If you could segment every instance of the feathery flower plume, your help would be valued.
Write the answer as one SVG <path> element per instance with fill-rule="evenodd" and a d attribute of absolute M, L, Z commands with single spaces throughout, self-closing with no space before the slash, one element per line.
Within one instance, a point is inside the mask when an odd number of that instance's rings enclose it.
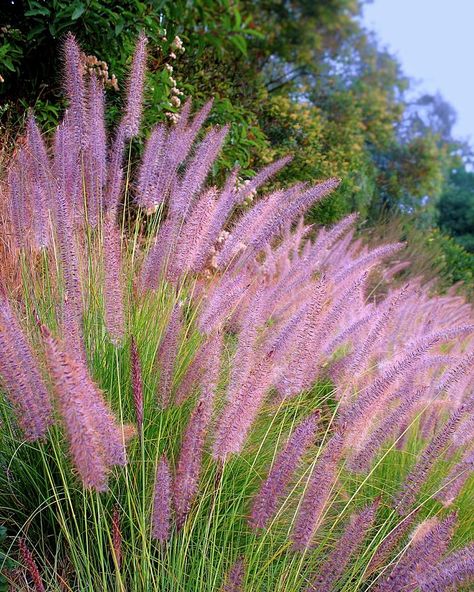
<path fill-rule="evenodd" d="M 217 333 L 212 336 L 205 367 L 205 371 L 201 387 L 201 397 L 192 413 L 184 433 L 173 486 L 173 495 L 176 517 L 177 529 L 182 528 L 188 515 L 198 487 L 205 441 L 206 433 L 211 417 L 214 398 L 218 382 L 220 370 L 220 362 L 223 342 L 221 333 Z"/>
<path fill-rule="evenodd" d="M 406 374 L 431 347 L 440 341 L 438 336 L 429 336 L 419 340 L 415 344 L 405 355 L 391 364 L 381 376 L 377 377 L 373 383 L 360 395 L 352 405 L 339 416 L 339 423 L 348 425 L 348 434 L 358 434 L 358 438 L 367 432 L 366 414 L 370 409 L 372 414 L 382 406 L 385 400 L 387 390 L 402 373 Z"/>
<path fill-rule="evenodd" d="M 106 326 L 111 340 L 115 345 L 119 345 L 123 339 L 125 331 L 125 319 L 123 297 L 123 291 L 121 273 L 121 239 L 120 232 L 115 220 L 114 211 L 106 211 L 103 228 L 103 243 L 104 265 L 104 295 L 105 317 Z"/>
<path fill-rule="evenodd" d="M 39 370 L 38 362 L 16 317 L 9 303 L 4 295 L 0 293 L 0 377 L 6 389 L 6 393 L 17 413 L 18 421 L 27 439 L 34 440 L 43 437 L 52 422 L 52 408 L 49 394 Z"/>
<path fill-rule="evenodd" d="M 140 286 L 142 291 L 157 289 L 162 279 L 168 263 L 171 252 L 171 241 L 173 228 L 170 220 L 165 220 L 160 226 L 155 242 L 149 251 L 143 265 L 140 276 Z"/>
<path fill-rule="evenodd" d="M 117 504 L 114 508 L 112 518 L 112 547 L 114 555 L 115 560 L 118 568 L 120 571 L 122 559 L 122 535 L 120 523 L 120 512 Z"/>
<path fill-rule="evenodd" d="M 27 139 L 29 162 L 29 173 L 31 177 L 32 185 L 32 209 L 35 240 L 38 248 L 43 248 L 49 246 L 50 235 L 48 215 L 52 200 L 51 191 L 51 164 L 49 160 L 46 147 L 40 131 L 32 114 L 29 113 L 27 121 Z"/>
<path fill-rule="evenodd" d="M 418 574 L 417 579 L 421 592 L 448 592 L 458 589 L 458 586 L 474 582 L 474 544 L 472 544 L 450 554 L 436 565 L 431 567 L 429 571 Z"/>
<path fill-rule="evenodd" d="M 215 128 L 211 130 L 197 147 L 192 160 L 188 165 L 184 174 L 173 194 L 170 206 L 172 216 L 185 217 L 190 210 L 194 201 L 195 196 L 201 189 L 211 168 L 221 149 L 228 131 L 228 126 L 225 126 L 220 129 Z"/>
<path fill-rule="evenodd" d="M 336 432 L 331 438 L 315 464 L 300 507 L 296 519 L 291 537 L 294 549 L 302 551 L 309 547 L 315 533 L 321 524 L 323 513 L 328 501 L 337 476 L 337 468 L 338 462 L 341 457 L 344 438 L 342 432 Z"/>
<path fill-rule="evenodd" d="M 378 339 L 386 328 L 388 323 L 400 305 L 409 295 L 409 286 L 405 285 L 402 289 L 397 291 L 384 302 L 372 328 L 369 332 L 366 339 L 357 349 L 351 359 L 351 363 L 348 367 L 347 372 L 349 376 L 356 376 L 364 362 L 366 362 L 370 354 L 375 346 Z"/>
<path fill-rule="evenodd" d="M 54 384 L 59 409 L 66 430 L 73 462 L 84 485 L 100 491 L 107 491 L 107 473 L 112 465 L 122 465 L 126 463 L 126 459 L 122 434 L 115 422 L 100 393 L 90 378 L 86 369 L 82 364 L 69 357 L 45 327 L 41 327 L 45 346 L 48 364 Z"/>
<path fill-rule="evenodd" d="M 178 530 L 183 527 L 192 505 L 193 500 L 198 488 L 198 484 L 201 467 L 202 455 L 205 437 L 205 433 L 209 417 L 206 402 L 201 399 L 193 411 L 190 418 L 183 437 L 173 487 L 173 494 L 174 506 L 176 514 L 176 522 Z"/>
<path fill-rule="evenodd" d="M 453 467 L 443 483 L 441 490 L 437 493 L 436 497 L 443 505 L 448 506 L 452 504 L 458 496 L 466 482 L 474 471 L 474 451 L 467 450 L 464 454 L 461 460 Z"/>
<path fill-rule="evenodd" d="M 428 475 L 432 467 L 440 456 L 465 414 L 467 409 L 467 405 L 463 404 L 453 413 L 443 427 L 428 445 L 413 468 L 405 479 L 401 492 L 395 497 L 395 506 L 400 515 L 405 515 L 409 510 Z"/>
<path fill-rule="evenodd" d="M 105 195 L 105 208 L 116 214 L 118 210 L 120 202 L 123 185 L 123 178 L 124 174 L 123 167 L 123 163 L 127 138 L 124 130 L 124 126 L 119 126 L 117 130 L 109 153 L 107 177 L 107 189 Z"/>
<path fill-rule="evenodd" d="M 207 357 L 207 352 L 209 347 L 210 341 L 205 341 L 200 347 L 198 351 L 188 367 L 176 391 L 175 398 L 175 404 L 180 405 L 190 396 L 194 388 L 196 388 L 200 383 L 205 370 L 205 361 Z"/>
<path fill-rule="evenodd" d="M 341 283 L 345 281 L 355 273 L 359 273 L 372 267 L 379 264 L 385 258 L 392 256 L 405 246 L 405 243 L 394 243 L 379 247 L 374 249 L 366 255 L 364 255 L 349 265 L 344 268 L 333 277 L 335 283 Z"/>
<path fill-rule="evenodd" d="M 181 231 L 179 241 L 175 246 L 175 251 L 173 256 L 169 262 L 167 276 L 174 281 L 175 281 L 193 268 L 196 254 L 204 246 L 203 243 L 207 243 L 207 249 L 206 256 L 201 257 L 201 261 L 208 259 L 210 250 L 212 246 L 206 240 L 216 201 L 217 191 L 212 188 L 205 192 L 193 207 Z"/>
<path fill-rule="evenodd" d="M 415 406 L 426 392 L 427 388 L 420 388 L 409 393 L 408 395 L 404 396 L 400 405 L 388 415 L 361 446 L 350 455 L 346 464 L 349 469 L 356 472 L 363 472 L 369 469 L 371 462 L 379 449 L 388 438 L 392 437 L 397 428 L 401 425 L 405 425 L 409 418 Z"/>
<path fill-rule="evenodd" d="M 235 203 L 241 203 L 251 194 L 256 191 L 269 179 L 274 176 L 292 160 L 290 155 L 283 157 L 268 165 L 261 170 L 251 179 L 249 183 L 245 185 L 236 192 Z"/>
<path fill-rule="evenodd" d="M 174 305 L 169 322 L 162 340 L 160 344 L 157 356 L 157 363 L 160 370 L 159 395 L 159 400 L 163 408 L 168 407 L 171 397 L 172 384 L 174 373 L 176 356 L 178 351 L 180 334 L 182 327 L 182 309 L 179 302 Z"/>
<path fill-rule="evenodd" d="M 139 435 L 141 435 L 143 428 L 143 387 L 142 374 L 138 350 L 135 339 L 132 336 L 130 349 L 131 355 L 131 373 L 132 391 L 134 403 L 136 420 Z"/>
<path fill-rule="evenodd" d="M 20 537 L 19 542 L 19 549 L 22 560 L 32 579 L 35 592 L 45 592 L 45 588 L 37 565 L 35 560 L 24 539 Z"/>
<path fill-rule="evenodd" d="M 165 455 L 162 455 L 157 464 L 156 475 L 154 489 L 154 498 L 152 520 L 152 537 L 162 543 L 166 542 L 169 538 L 170 534 L 171 506 L 171 477 L 169 465 Z"/>
<path fill-rule="evenodd" d="M 257 416 L 266 395 L 273 381 L 274 373 L 273 352 L 268 352 L 254 366 L 246 379 L 239 388 L 232 400 L 229 400 L 219 419 L 216 431 L 216 435 L 213 447 L 213 458 L 223 460 L 231 454 L 240 452 L 246 440 L 251 427 Z"/>
<path fill-rule="evenodd" d="M 129 139 L 137 135 L 139 131 L 142 110 L 146 63 L 147 56 L 146 47 L 148 40 L 142 31 L 139 36 L 132 62 L 128 83 L 125 111 L 123 119 L 120 125 L 124 129 L 125 138 Z"/>
<path fill-rule="evenodd" d="M 238 558 L 234 563 L 230 569 L 227 575 L 225 584 L 223 588 L 222 587 L 222 592 L 243 592 L 243 584 L 245 573 L 245 567 L 244 563 L 243 558 Z"/>
<path fill-rule="evenodd" d="M 413 534 L 411 543 L 405 553 L 395 565 L 388 576 L 375 588 L 376 592 L 402 592 L 416 589 L 417 579 L 421 574 L 428 574 L 446 551 L 453 533 L 457 515 L 454 513 L 441 520 L 434 518 L 429 519 L 420 524 Z"/>
<path fill-rule="evenodd" d="M 56 202 L 55 217 L 62 271 L 64 279 L 64 298 L 62 327 L 64 339 L 77 359 L 85 359 L 84 348 L 82 340 L 82 313 L 83 309 L 77 248 L 73 230 L 72 205 L 66 201 L 66 196 L 71 189 L 69 179 L 71 174 L 70 151 L 69 145 L 70 141 L 69 133 L 66 125 L 62 123 L 58 128 L 55 135 L 54 165 L 54 173 L 58 182 L 55 188 Z"/>
<path fill-rule="evenodd" d="M 467 444 L 474 440 L 474 413 L 471 413 L 461 424 L 453 435 L 452 439 L 455 444 L 459 446 Z"/>
<path fill-rule="evenodd" d="M 160 172 L 160 166 L 165 158 L 165 152 L 167 136 L 166 128 L 160 124 L 155 127 L 152 132 L 145 145 L 145 149 L 139 171 L 136 195 L 135 200 L 138 205 L 143 208 L 149 213 L 155 211 L 159 204 L 163 202 L 165 195 L 158 193 L 158 184 Z"/>
<path fill-rule="evenodd" d="M 306 590 L 306 592 L 326 592 L 333 589 L 334 585 L 343 574 L 351 557 L 356 553 L 366 537 L 368 531 L 372 526 L 375 519 L 375 515 L 380 501 L 377 499 L 371 504 L 364 508 L 359 512 L 352 515 L 342 535 L 338 541 L 334 549 L 320 568 L 315 578 Z"/>
<path fill-rule="evenodd" d="M 20 154 L 12 163 L 9 169 L 7 179 L 9 194 L 10 215 L 13 227 L 16 246 L 21 249 L 26 247 L 28 243 L 27 238 L 29 234 L 28 206 L 27 201 L 27 193 L 23 176 L 22 169 L 20 162 L 21 152 Z"/>
<path fill-rule="evenodd" d="M 99 220 L 99 216 L 103 203 L 103 196 L 107 175 L 106 165 L 107 147 L 104 112 L 104 90 L 94 72 L 90 77 L 88 86 L 87 139 L 87 149 L 84 154 L 84 168 L 87 203 L 87 218 L 90 225 L 95 228 Z"/>
<path fill-rule="evenodd" d="M 367 567 L 366 572 L 369 575 L 386 564 L 393 552 L 412 526 L 417 515 L 418 511 L 414 511 L 407 516 L 403 518 L 399 524 L 384 538 L 378 546 Z"/>
<path fill-rule="evenodd" d="M 253 500 L 250 523 L 253 528 L 264 528 L 275 513 L 280 499 L 284 494 L 303 455 L 314 438 L 317 424 L 320 413 L 316 411 L 297 426 L 289 438 L 284 448 L 277 457 L 267 477 Z"/>
<path fill-rule="evenodd" d="M 76 145 L 81 148 L 85 147 L 86 112 L 85 89 L 81 56 L 81 51 L 73 34 L 69 32 L 66 36 L 63 50 L 65 63 L 65 82 L 66 90 L 69 101 L 69 109 L 70 121 L 74 136 Z"/>

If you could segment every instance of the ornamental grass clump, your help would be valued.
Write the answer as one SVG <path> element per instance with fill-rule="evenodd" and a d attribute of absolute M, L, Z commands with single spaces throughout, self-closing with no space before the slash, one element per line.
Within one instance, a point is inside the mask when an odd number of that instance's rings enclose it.
<path fill-rule="evenodd" d="M 3 275 L 0 296 L 0 373 L 1 387 L 0 508 L 7 535 L 4 557 L 17 562 L 6 574 L 13 590 L 232 591 L 338 592 L 468 590 L 473 580 L 472 516 L 474 315 L 471 305 L 451 291 L 436 296 L 420 277 L 397 283 L 403 243 L 370 247 L 355 236 L 357 216 L 352 214 L 330 228 L 316 229 L 303 221 L 306 210 L 338 187 L 339 179 L 261 190 L 290 159 L 286 157 L 264 168 L 245 184 L 239 180 L 237 166 L 221 187 L 209 183 L 229 129 L 207 124 L 213 102 L 195 110 L 189 99 L 170 125 L 159 123 L 146 134 L 140 128 L 146 72 L 147 39 L 140 35 L 131 66 L 123 116 L 115 130 L 106 134 L 104 88 L 71 34 L 64 42 L 66 113 L 51 138 L 43 136 L 31 112 L 2 182 L 2 197 L 8 207 L 8 241 L 18 262 L 18 273 Z"/>

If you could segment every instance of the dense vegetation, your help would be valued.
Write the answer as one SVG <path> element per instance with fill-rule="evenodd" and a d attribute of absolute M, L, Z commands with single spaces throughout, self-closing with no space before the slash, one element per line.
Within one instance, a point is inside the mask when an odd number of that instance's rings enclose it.
<path fill-rule="evenodd" d="M 423 277 L 394 282 L 407 268 L 403 242 L 367 246 L 354 236 L 356 213 L 317 231 L 303 219 L 310 206 L 332 201 L 339 178 L 261 189 L 290 162 L 287 156 L 267 165 L 246 183 L 235 167 L 219 185 L 209 184 L 225 142 L 230 126 L 206 126 L 212 100 L 196 112 L 188 100 L 169 124 L 157 123 L 149 132 L 141 158 L 135 159 L 134 143 L 143 128 L 142 105 L 148 41 L 142 33 L 137 40 L 122 114 L 108 134 L 104 110 L 105 76 L 98 73 L 70 33 L 64 40 L 64 87 L 69 107 L 52 135 L 42 135 L 33 114 L 27 116 L 26 135 L 16 143 L 2 180 L 3 214 L 0 239 L 14 272 L 3 267 L 0 300 L 0 498 L 3 583 L 13 590 L 59 591 L 248 592 L 448 592 L 468 590 L 474 576 L 474 545 L 469 502 L 473 495 L 473 307 L 451 289 L 444 295 L 434 295 Z"/>
<path fill-rule="evenodd" d="M 124 74 L 138 32 L 144 29 L 151 43 L 146 101 L 146 126 L 179 112 L 184 98 L 192 96 L 199 105 L 212 95 L 215 99 L 210 122 L 231 125 L 225 149 L 212 173 L 217 181 L 238 162 L 244 178 L 253 174 L 261 165 L 290 152 L 294 160 L 279 177 L 285 182 L 338 176 L 343 180 L 333 200 L 314 208 L 309 217 L 318 223 L 332 223 L 351 211 L 359 211 L 370 224 L 409 213 L 413 224 L 422 229 L 438 226 L 461 246 L 455 247 L 439 233 L 420 233 L 418 240 L 443 252 L 446 262 L 456 258 L 453 280 L 468 282 L 474 258 L 462 248 L 472 251 L 472 197 L 468 188 L 471 173 L 466 170 L 470 149 L 452 138 L 451 130 L 456 115 L 440 96 L 423 96 L 409 103 L 405 95 L 410 84 L 395 61 L 359 23 L 362 3 L 355 0 L 256 0 L 133 1 L 83 0 L 15 0 L 0 7 L 1 32 L 0 71 L 4 81 L 0 88 L 3 120 L 12 129 L 22 129 L 23 114 L 32 103 L 43 130 L 56 125 L 64 104 L 60 92 L 61 80 L 54 61 L 65 32 L 74 31 L 87 54 L 107 63 L 109 78 L 110 121 L 116 120 L 122 96 L 111 76 L 115 73 L 119 90 L 123 90 Z M 185 47 L 177 49 L 173 43 L 177 34 Z M 141 151 L 141 139 L 133 148 Z M 445 265 L 445 275 L 452 273 Z"/>

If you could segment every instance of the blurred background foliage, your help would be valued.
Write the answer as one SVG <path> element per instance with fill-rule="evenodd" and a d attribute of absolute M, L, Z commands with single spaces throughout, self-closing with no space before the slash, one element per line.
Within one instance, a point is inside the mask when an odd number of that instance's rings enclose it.
<path fill-rule="evenodd" d="M 22 128 L 25 112 L 32 104 L 44 130 L 53 129 L 64 106 L 57 57 L 64 34 L 70 30 L 76 34 L 85 52 L 107 63 L 109 74 L 117 77 L 119 90 L 108 89 L 111 125 L 120 103 L 125 74 L 138 32 L 143 29 L 151 40 L 144 136 L 154 122 L 173 117 L 183 99 L 191 95 L 197 106 L 213 95 L 215 102 L 210 123 L 231 123 L 227 145 L 214 174 L 217 183 L 225 170 L 239 163 L 244 179 L 281 154 L 292 153 L 293 161 L 278 177 L 279 184 L 337 176 L 344 180 L 334 197 L 311 211 L 312 222 L 330 224 L 352 211 L 359 210 L 367 228 L 396 229 L 404 236 L 414 232 L 421 249 L 413 267 L 423 269 L 430 264 L 445 286 L 461 281 L 472 290 L 474 261 L 474 182 L 470 147 L 452 137 L 455 113 L 439 94 L 408 98 L 410 83 L 397 62 L 361 24 L 362 1 L 352 0 L 13 0 L 0 4 L 0 115 L 9 137 Z M 177 49 L 174 37 L 182 39 L 184 52 Z"/>

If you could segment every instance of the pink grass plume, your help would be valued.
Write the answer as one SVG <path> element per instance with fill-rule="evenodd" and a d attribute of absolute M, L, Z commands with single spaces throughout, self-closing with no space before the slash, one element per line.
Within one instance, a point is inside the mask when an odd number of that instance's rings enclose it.
<path fill-rule="evenodd" d="M 166 458 L 163 454 L 159 460 L 157 465 L 154 489 L 152 523 L 152 537 L 161 543 L 165 543 L 169 538 L 170 534 L 171 514 L 171 478 L 170 469 Z"/>

